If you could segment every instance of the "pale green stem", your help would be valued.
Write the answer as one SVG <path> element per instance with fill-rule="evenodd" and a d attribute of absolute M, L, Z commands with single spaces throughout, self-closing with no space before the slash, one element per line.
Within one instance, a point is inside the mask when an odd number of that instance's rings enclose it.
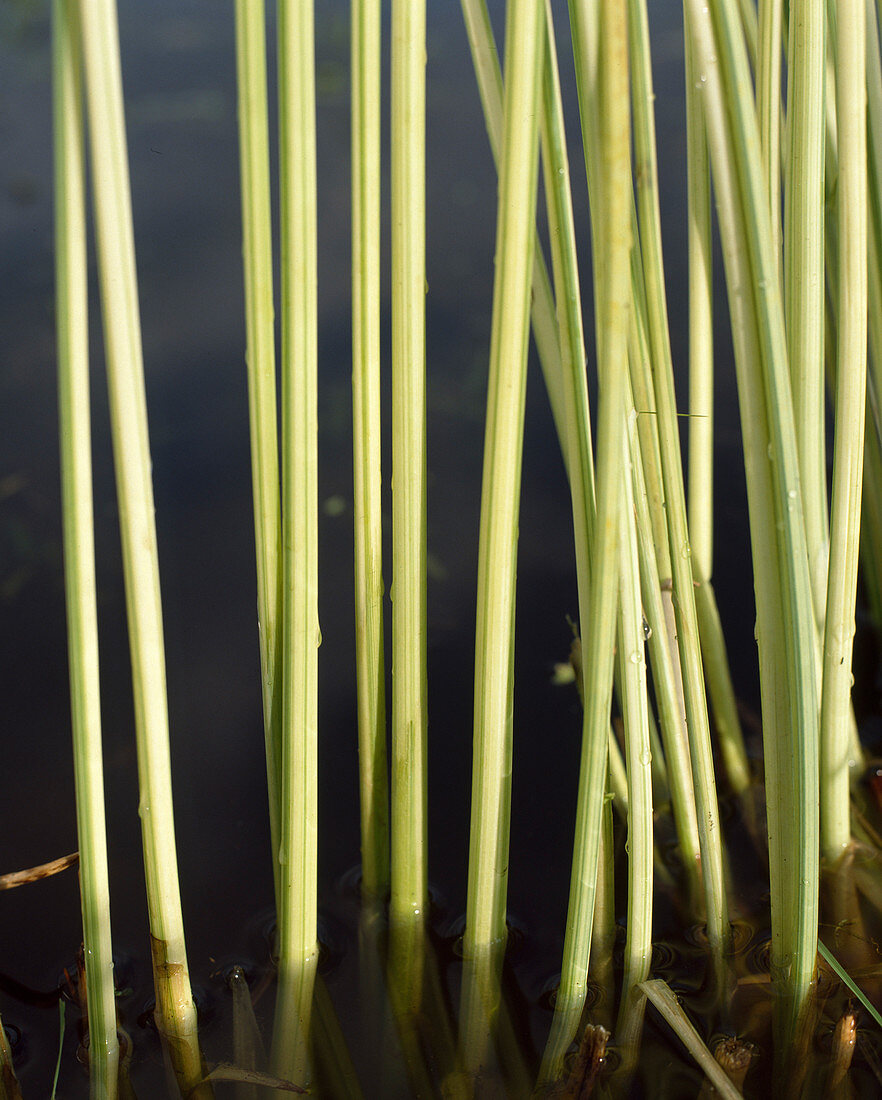
<path fill-rule="evenodd" d="M 767 201 L 759 169 L 761 155 L 744 44 L 734 7 L 724 0 L 710 14 L 699 0 L 686 0 L 696 71 L 705 74 L 707 128 L 720 222 L 735 349 L 750 512 L 764 722 L 772 897 L 772 965 L 781 991 L 779 1021 L 779 1050 L 788 1050 L 813 980 L 817 929 L 818 866 L 817 765 L 818 693 L 815 678 L 814 620 L 799 489 L 798 465 L 783 320 Z"/>
<path fill-rule="evenodd" d="M 92 482 L 89 372 L 87 262 L 82 81 L 80 46 L 75 4 L 67 0 L 53 0 L 52 17 L 55 213 L 56 303 L 62 505 L 69 662 L 80 881 L 88 1015 L 90 1095 L 94 1100 L 116 1099 L 119 1055 L 113 970 L 102 752 Z"/>
<path fill-rule="evenodd" d="M 838 219 L 835 215 L 838 172 L 838 129 L 836 107 L 836 7 L 828 2 L 827 9 L 826 113 L 825 170 L 825 243 L 826 265 L 825 328 L 825 355 L 828 389 L 834 399 L 836 391 L 835 379 L 839 292 L 839 270 Z M 881 95 L 875 11 L 868 23 L 867 59 L 868 171 L 868 230 L 874 241 L 879 241 L 877 185 L 873 181 L 878 178 L 881 119 L 879 99 Z M 879 244 L 874 244 L 868 251 L 869 332 L 871 347 L 882 347 L 882 282 L 879 275 Z M 850 781 L 852 786 L 859 781 L 864 753 L 860 740 L 854 710 L 850 707 L 849 728 Z M 877 395 L 882 389 L 878 358 L 875 353 L 869 360 L 868 394 L 874 419 L 878 424 Z M 823 661 L 823 632 L 819 631 L 817 637 L 817 680 L 821 684 Z M 874 484 L 865 478 L 865 488 Z"/>
<path fill-rule="evenodd" d="M 531 311 L 533 333 L 554 420 L 565 463 L 568 463 L 562 389 L 563 379 L 555 306 L 545 262 L 540 247 L 534 246 Z M 502 77 L 485 0 L 461 0 L 462 8 L 492 153 L 497 166 L 502 135 Z"/>
<path fill-rule="evenodd" d="M 648 641 L 654 687 L 672 800 L 674 818 L 688 890 L 690 907 L 697 910 L 702 889 L 699 836 L 678 648 L 669 624 L 674 619 L 670 596 L 670 561 L 664 511 L 650 366 L 644 321 L 636 300 L 632 299 L 630 374 L 632 385 L 641 392 L 635 431 L 631 432 L 631 468 L 634 485 L 643 606 L 650 632 Z M 646 484 L 650 478 L 654 497 Z M 665 565 L 668 570 L 659 577 Z"/>
<path fill-rule="evenodd" d="M 694 567 L 709 581 L 713 570 L 713 486 L 714 393 L 713 330 L 713 285 L 709 166 L 702 98 L 691 63 L 691 54 L 687 41 L 686 56 L 687 215 L 688 226 L 689 376 L 688 517 Z"/>
<path fill-rule="evenodd" d="M 865 77 L 866 40 L 864 0 L 840 0 L 836 52 L 839 171 L 837 189 L 839 257 L 839 292 L 834 454 L 830 547 L 821 716 L 821 847 L 827 860 L 835 864 L 850 840 L 849 764 L 850 760 L 849 712 L 858 555 L 866 382 L 867 314 L 867 211 Z"/>
<path fill-rule="evenodd" d="M 389 887 L 389 842 L 383 606 L 380 390 L 380 130 L 381 6 L 379 0 L 355 0 L 351 21 L 352 93 L 352 194 L 353 468 L 355 531 L 356 655 L 361 811 L 362 890 L 373 897 L 385 896 Z"/>
<path fill-rule="evenodd" d="M 542 0 L 509 4 L 506 40 L 504 124 L 501 152 L 497 239 L 478 564 L 472 800 L 467 911 L 463 950 L 467 957 L 506 937 L 505 927 L 512 745 L 515 586 L 520 479 L 529 325 L 529 307 L 538 165 L 538 114 L 544 34 Z"/>
<path fill-rule="evenodd" d="M 872 351 L 870 381 L 874 426 L 877 433 L 882 432 L 882 309 L 882 62 L 876 4 L 871 0 L 866 0 L 865 20 L 867 41 L 866 63 L 867 75 L 867 112 L 868 178 L 867 183 L 869 251 L 868 278 L 869 307 L 868 311 L 870 343 Z"/>
<path fill-rule="evenodd" d="M 0 1021 L 0 1100 L 22 1100 L 22 1096 L 15 1073 L 12 1053 L 7 1035 L 3 1027 L 2 1021 Z"/>
<path fill-rule="evenodd" d="M 279 575 L 280 537 L 280 499 L 274 330 L 265 18 L 263 5 L 236 0 L 236 46 L 246 332 L 253 503 L 256 549 L 258 618 L 271 843 L 276 899 L 279 893 L 281 726 L 281 678 L 278 673 L 280 596 Z"/>
<path fill-rule="evenodd" d="M 779 270 L 782 238 L 780 206 L 781 184 L 781 92 L 783 0 L 758 0 L 758 50 L 756 74 L 756 112 L 759 128 L 763 175 L 772 234 L 772 249 Z"/>
<path fill-rule="evenodd" d="M 426 552 L 425 313 L 425 0 L 392 0 L 391 123 L 392 359 L 392 653 L 391 918 L 394 922 L 424 922 L 427 897 Z"/>
<path fill-rule="evenodd" d="M 729 940 L 728 908 L 723 878 L 721 833 L 696 608 L 681 461 L 662 258 L 650 58 L 645 3 L 631 4 L 629 23 L 633 56 L 635 159 L 637 171 L 637 199 L 640 218 L 640 243 L 644 265 L 649 341 L 652 359 L 659 443 L 671 561 L 673 596 L 699 833 L 709 943 L 718 979 L 722 979 L 723 959 Z"/>
<path fill-rule="evenodd" d="M 758 18 L 757 7 L 753 0 L 737 0 L 740 19 L 751 66 L 755 70 L 757 66 L 758 42 Z"/>
<path fill-rule="evenodd" d="M 749 824 L 754 821 L 754 809 L 751 792 L 752 777 L 744 741 L 731 674 L 726 653 L 725 639 L 713 588 L 700 574 L 697 562 L 693 562 L 696 607 L 708 694 L 710 698 L 718 745 L 731 790 L 742 799 Z"/>
<path fill-rule="evenodd" d="M 317 719 L 319 623 L 318 608 L 316 213 L 315 106 L 312 0 L 280 0 L 277 17 L 279 78 L 282 380 L 282 702 L 281 803 L 277 940 L 279 974 L 272 1057 L 275 1075 L 302 1084 L 307 1074 L 307 1054 L 314 979 L 317 954 Z"/>
<path fill-rule="evenodd" d="M 625 374 L 621 367 L 627 357 L 630 249 L 631 245 L 628 56 L 626 14 L 620 0 L 604 0 L 600 9 L 600 37 L 604 44 L 599 97 L 593 105 L 600 120 L 601 176 L 595 224 L 603 228 L 597 242 L 603 281 L 600 296 L 598 363 L 600 389 L 596 475 L 596 522 L 593 539 L 590 602 L 592 613 L 583 634 L 584 658 L 583 678 L 585 703 L 573 867 L 560 985 L 551 1034 L 540 1070 L 540 1082 L 556 1080 L 561 1072 L 563 1056 L 572 1039 L 584 1004 L 595 902 L 600 824 L 607 756 L 606 742 L 612 688 L 615 623 L 619 581 L 618 545 L 622 502 L 621 438 L 625 414 Z"/>
<path fill-rule="evenodd" d="M 115 468 L 118 495 L 135 710 L 142 832 L 159 1029 L 165 1037 L 182 1091 L 194 1090 L 203 1074 L 196 1033 L 196 1013 L 189 982 L 180 900 L 174 830 L 162 617 L 141 340 L 116 11 L 114 0 L 97 0 L 79 6 L 86 79 L 96 231 Z M 210 1085 L 192 1095 L 211 1095 Z"/>
<path fill-rule="evenodd" d="M 615 847 L 613 805 L 611 797 L 605 797 L 602 807 L 592 937 L 589 964 L 589 973 L 591 980 L 600 990 L 600 998 L 594 1020 L 611 1030 L 614 1022 L 615 988 L 616 977 L 613 963 L 618 927 L 616 916 L 615 885 Z"/>
<path fill-rule="evenodd" d="M 625 748 L 628 782 L 628 903 L 623 983 L 620 1003 L 623 1008 L 629 1002 L 634 986 L 648 978 L 652 944 L 653 824 L 652 777 L 644 633 L 633 490 L 628 470 L 631 445 L 627 434 L 622 435 L 622 486 L 624 506 L 620 514 L 620 589 L 619 620 L 620 656 L 619 661 Z M 623 1046 L 636 1042 L 640 1019 L 629 1014 L 626 1028 L 618 1027 L 617 1033 Z M 632 409 L 632 426 L 637 414 Z M 620 1011 L 620 1025 L 626 1016 Z"/>
<path fill-rule="evenodd" d="M 863 515 L 861 537 L 862 573 L 870 607 L 877 621 L 882 621 L 882 553 L 882 452 L 880 446 L 882 427 L 882 281 L 882 61 L 880 51 L 877 6 L 873 0 L 866 0 L 868 155 L 868 229 L 870 241 L 868 258 L 869 332 L 871 355 L 869 361 L 868 398 L 871 415 L 866 426 L 865 463 L 867 467 L 863 490 Z"/>
<path fill-rule="evenodd" d="M 790 9 L 788 63 L 788 129 L 785 201 L 784 306 L 803 503 L 815 618 L 823 629 L 827 577 L 828 531 L 826 480 L 824 347 L 824 160 L 826 18 L 824 0 L 806 0 Z"/>

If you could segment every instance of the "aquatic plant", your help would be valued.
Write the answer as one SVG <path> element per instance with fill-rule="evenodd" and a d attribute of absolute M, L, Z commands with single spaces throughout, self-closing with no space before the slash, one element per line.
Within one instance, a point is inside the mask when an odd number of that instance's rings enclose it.
<path fill-rule="evenodd" d="M 774 1067 L 789 1094 L 841 1087 L 855 1047 L 853 1009 L 840 1009 L 833 1056 L 814 1056 L 820 1021 L 819 918 L 869 944 L 879 916 L 879 807 L 868 804 L 861 784 L 864 756 L 850 702 L 859 548 L 868 603 L 878 622 L 881 594 L 882 74 L 877 10 L 862 3 L 685 1 L 689 206 L 689 410 L 678 410 L 663 261 L 649 21 L 644 0 L 569 0 L 590 218 L 594 339 L 587 338 L 585 258 L 575 228 L 557 42 L 551 2 L 508 0 L 501 69 L 484 0 L 461 0 L 499 185 L 476 602 L 471 836 L 457 1019 L 449 1008 L 428 919 L 425 356 L 425 3 L 395 0 L 391 11 L 391 665 L 387 668 L 383 602 L 380 198 L 381 8 L 378 0 L 352 0 L 353 426 L 362 944 L 385 968 L 386 995 L 412 1094 L 479 1095 L 486 1088 L 587 1096 L 640 1075 L 648 1005 L 676 1032 L 721 1093 L 751 1091 L 748 1039 L 730 1037 L 711 1052 L 662 978 L 653 976 L 653 901 L 665 895 L 703 929 L 705 1026 L 768 1033 L 740 1004 L 749 978 L 730 914 L 738 908 L 733 848 L 747 843 L 768 863 Z M 171 803 L 164 655 L 115 5 L 54 0 L 59 362 L 66 562 L 91 1095 L 130 1095 L 116 1040 L 98 698 L 86 325 L 82 81 L 134 678 L 142 823 L 158 1027 L 185 1097 L 212 1095 L 212 1085 L 362 1093 L 318 968 L 318 580 L 315 78 L 312 3 L 285 0 L 278 7 L 280 349 L 274 331 L 270 146 L 263 5 L 236 0 L 241 185 L 260 658 L 278 970 L 272 1058 L 263 1066 L 260 1036 L 241 966 L 231 969 L 237 1065 L 208 1069 L 189 983 Z M 570 899 L 550 1032 L 539 1057 L 517 1040 L 504 988 L 513 740 L 518 517 L 531 324 L 572 498 L 579 617 L 570 665 L 583 708 Z M 756 774 L 744 744 L 713 583 L 713 373 L 712 186 L 736 368 L 751 537 L 764 775 Z M 878 988 L 873 952 L 848 953 L 849 983 Z M 8 1051 L 0 1044 L 0 1095 L 15 1095 Z M 386 671 L 391 671 L 391 764 L 386 757 Z M 536 228 L 540 158 L 548 234 Z M 681 454 L 681 419 L 688 416 L 688 472 Z M 618 960 L 616 922 L 624 921 L 624 957 Z M 603 1067 L 610 1033 L 618 1068 Z M 724 827 L 720 795 L 738 812 Z"/>

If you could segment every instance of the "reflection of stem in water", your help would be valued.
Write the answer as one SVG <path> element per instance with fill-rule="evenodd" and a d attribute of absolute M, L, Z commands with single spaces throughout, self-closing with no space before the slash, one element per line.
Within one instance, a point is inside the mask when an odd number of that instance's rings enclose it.
<path fill-rule="evenodd" d="M 265 1070 L 266 1060 L 262 1040 L 254 1011 L 250 989 L 243 970 L 240 966 L 235 966 L 226 980 L 232 994 L 233 1004 L 233 1059 L 236 1066 L 246 1070 Z M 257 1100 L 258 1095 L 256 1085 L 239 1085 L 237 1100 Z"/>
<path fill-rule="evenodd" d="M 362 1089 L 332 1002 L 323 978 L 320 973 L 316 977 L 313 1006 L 314 1016 L 311 1038 L 311 1047 L 317 1076 L 323 1093 L 338 1100 L 362 1100 Z"/>
<path fill-rule="evenodd" d="M 499 1017 L 502 997 L 501 988 L 501 971 L 505 942 L 497 942 L 477 949 L 464 958 L 459 1021 L 459 1051 L 463 1069 L 472 1079 L 493 1074 L 496 1070 L 494 1046 L 495 1031 Z"/>

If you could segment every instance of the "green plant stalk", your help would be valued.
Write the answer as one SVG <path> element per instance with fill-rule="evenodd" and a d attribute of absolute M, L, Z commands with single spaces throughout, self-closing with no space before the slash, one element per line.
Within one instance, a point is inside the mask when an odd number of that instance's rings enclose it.
<path fill-rule="evenodd" d="M 505 923 L 511 786 L 515 602 L 519 500 L 527 358 L 530 325 L 529 310 L 538 168 L 538 120 L 544 33 L 542 0 L 509 4 L 507 9 L 503 140 L 501 147 L 494 290 L 478 561 L 473 760 L 468 894 L 463 950 L 467 958 L 506 938 Z"/>
<path fill-rule="evenodd" d="M 663 476 L 657 429 L 657 412 L 647 325 L 647 304 L 640 248 L 634 248 L 631 255 L 632 303 L 629 331 L 629 384 L 634 397 L 629 402 L 636 408 L 639 449 L 634 452 L 637 468 L 632 467 L 636 505 L 647 510 L 638 523 L 644 610 L 652 633 L 649 647 L 664 743 L 671 765 L 660 759 L 653 769 L 664 768 L 666 781 L 670 769 L 676 825 L 689 881 L 690 906 L 697 907 L 698 896 L 692 888 L 702 884 L 693 782 L 675 612 L 672 597 L 671 567 Z M 723 646 L 717 656 L 722 667 L 728 668 Z M 635 239 L 639 239 L 635 208 L 632 213 Z"/>
<path fill-rule="evenodd" d="M 713 575 L 713 442 L 714 432 L 713 291 L 710 180 L 702 98 L 691 63 L 691 54 L 687 40 L 685 56 L 686 76 L 687 194 L 689 348 L 689 374 L 688 519 L 693 561 L 707 581 Z"/>
<path fill-rule="evenodd" d="M 790 42 L 787 60 L 789 95 L 787 102 L 787 148 L 785 188 L 784 317 L 793 393 L 793 410 L 800 467 L 809 573 L 817 622 L 823 631 L 827 580 L 828 537 L 824 367 L 824 204 L 825 60 L 826 20 L 824 0 L 809 0 L 794 7 L 790 15 Z"/>
<path fill-rule="evenodd" d="M 561 395 L 565 433 L 561 440 L 569 477 L 573 509 L 580 619 L 587 623 L 588 610 L 587 597 L 590 585 L 590 558 L 588 552 L 592 537 L 595 507 L 593 458 L 591 448 L 591 428 L 585 364 L 586 358 L 579 275 L 570 178 L 554 29 L 550 4 L 545 2 L 545 43 L 540 124 L 543 174 L 552 257 L 557 318 Z"/>
<path fill-rule="evenodd" d="M 866 60 L 867 82 L 867 115 L 868 179 L 867 183 L 869 250 L 868 256 L 869 332 L 872 352 L 869 381 L 875 431 L 882 432 L 880 400 L 882 400 L 882 60 L 880 48 L 877 6 L 872 0 L 866 0 L 865 22 L 867 43 Z M 875 487 L 865 479 L 865 491 L 876 492 Z"/>
<path fill-rule="evenodd" d="M 824 328 L 824 186 L 825 64 L 825 0 L 807 0 L 792 8 L 789 20 L 788 79 L 788 134 L 785 185 L 784 306 L 807 545 L 816 620 L 823 631 L 827 582 L 828 528 L 825 429 Z"/>
<path fill-rule="evenodd" d="M 644 314 L 635 295 L 632 301 L 630 332 L 630 381 L 641 388 L 635 432 L 631 433 L 632 448 L 631 468 L 637 523 L 641 586 L 644 611 L 651 632 L 648 644 L 674 817 L 691 908 L 697 911 L 702 890 L 699 836 L 678 649 L 668 625 L 673 616 L 669 591 L 662 588 L 660 569 L 667 565 L 666 577 L 670 576 L 670 561 L 665 524 L 654 406 Z M 644 405 L 652 408 L 652 415 L 640 415 Z M 654 500 L 647 486 L 647 476 L 652 478 Z M 640 262 L 632 254 L 632 266 Z"/>
<path fill-rule="evenodd" d="M 827 7 L 827 71 L 826 75 L 825 212 L 826 293 L 825 298 L 825 359 L 829 391 L 835 399 L 836 387 L 835 372 L 838 340 L 839 264 L 838 219 L 835 214 L 838 173 L 838 129 L 835 100 L 836 9 Z M 873 181 L 879 170 L 877 148 L 882 121 L 878 99 L 882 97 L 879 72 L 878 43 L 874 35 L 868 35 L 867 57 L 868 161 L 868 228 L 873 243 L 868 251 L 869 334 L 872 348 L 882 347 L 882 287 L 879 272 L 880 231 L 876 228 L 879 200 L 875 197 L 878 189 Z M 859 779 L 865 754 L 861 744 L 853 708 L 849 708 L 849 759 L 850 781 L 853 786 Z M 874 423 L 878 421 L 876 394 L 880 391 L 876 353 L 868 362 L 872 367 L 867 383 Z M 817 638 L 817 677 L 820 685 L 823 666 L 823 633 L 819 632 Z M 864 479 L 865 496 L 875 492 L 875 483 L 870 479 Z M 868 31 L 877 24 L 875 13 L 867 26 Z M 873 542 L 869 526 L 865 533 L 867 541 Z"/>
<path fill-rule="evenodd" d="M 246 333 L 252 480 L 256 550 L 258 619 L 272 857 L 276 899 L 279 894 L 281 731 L 281 678 L 279 674 L 280 612 L 279 558 L 281 553 L 279 459 L 278 452 L 270 192 L 265 17 L 263 5 L 236 0 L 236 48 Z"/>
<path fill-rule="evenodd" d="M 590 561 L 588 553 L 594 516 L 593 468 L 586 377 L 582 365 L 585 360 L 577 260 L 563 118 L 550 9 L 546 6 L 547 40 L 543 90 L 542 139 L 545 191 L 548 198 L 549 237 L 551 242 L 560 336 L 560 356 L 563 366 L 561 390 L 567 434 L 561 441 L 570 475 L 576 537 L 577 576 L 580 594 L 580 617 L 587 623 L 589 612 L 587 597 L 590 583 Z M 627 817 L 627 783 L 624 765 L 614 734 L 609 730 L 609 757 L 610 779 L 616 805 L 623 817 Z M 493 56 L 486 35 L 487 21 L 473 18 L 483 32 L 475 35 L 474 53 L 479 57 Z M 581 697 L 581 674 L 578 670 L 577 677 Z M 534 300 L 534 332 L 537 304 Z M 534 264 L 534 295 L 537 286 Z"/>
<path fill-rule="evenodd" d="M 98 635 L 93 516 L 89 377 L 88 310 L 82 74 L 76 6 L 68 0 L 53 0 L 52 15 L 56 289 L 61 478 L 66 602 L 81 900 L 85 951 L 90 1095 L 94 1100 L 116 1099 L 119 1058 L 113 970 L 101 731 Z"/>
<path fill-rule="evenodd" d="M 882 392 L 882 65 L 875 0 L 866 0 L 868 156 L 868 229 L 870 242 L 868 252 L 869 335 L 871 354 L 869 361 L 868 398 L 870 410 L 865 433 L 865 473 L 862 498 L 861 559 L 862 574 L 869 606 L 877 622 L 882 621 L 882 566 L 878 549 L 882 543 L 882 456 L 880 452 L 880 396 Z"/>
<path fill-rule="evenodd" d="M 391 921 L 423 923 L 427 901 L 426 546 L 425 319 L 425 0 L 392 0 L 391 113 L 392 329 L 392 573 L 392 650 Z"/>
<path fill-rule="evenodd" d="M 355 527 L 356 658 L 361 812 L 362 891 L 371 897 L 385 897 L 389 888 L 389 833 L 383 612 L 380 385 L 380 142 L 381 8 L 379 0 L 358 0 L 353 4 L 351 22 L 352 95 L 352 201 L 353 463 Z"/>
<path fill-rule="evenodd" d="M 759 32 L 757 7 L 752 0 L 737 0 L 739 16 L 748 52 L 749 61 L 752 68 L 756 71 L 758 52 L 758 36 Z"/>
<path fill-rule="evenodd" d="M 614 1022 L 613 1013 L 615 1002 L 615 976 L 613 962 L 618 929 L 616 914 L 615 887 L 615 865 L 616 861 L 613 810 L 613 800 L 608 794 L 602 801 L 597 873 L 595 883 L 595 901 L 589 965 L 590 978 L 600 991 L 594 1023 L 599 1023 L 611 1030 Z"/>
<path fill-rule="evenodd" d="M 721 989 L 723 960 L 729 941 L 728 907 L 723 877 L 721 833 L 695 599 L 679 441 L 662 258 L 649 41 L 645 2 L 629 5 L 629 28 L 633 60 L 634 140 L 641 250 L 645 277 L 648 328 L 657 414 L 656 418 L 664 489 L 672 574 L 672 587 L 698 824 L 709 944 Z"/>
<path fill-rule="evenodd" d="M 552 413 L 565 464 L 568 460 L 562 387 L 563 379 L 555 304 L 546 266 L 540 245 L 534 245 L 534 260 L 531 305 L 532 329 Z M 500 145 L 502 138 L 502 75 L 485 0 L 461 0 L 461 4 L 492 153 L 498 169 Z"/>
<path fill-rule="evenodd" d="M 600 121 L 601 174 L 595 225 L 603 228 L 596 240 L 601 276 L 598 351 L 599 399 L 596 476 L 596 521 L 591 557 L 590 617 L 583 635 L 584 652 L 583 681 L 585 702 L 573 866 L 560 985 L 551 1032 L 540 1069 L 540 1082 L 556 1080 L 561 1074 L 563 1057 L 577 1028 L 585 998 L 598 869 L 599 832 L 607 762 L 606 742 L 611 698 L 619 561 L 618 548 L 623 489 L 620 441 L 625 417 L 625 372 L 621 369 L 627 355 L 631 233 L 630 214 L 630 125 L 627 33 L 624 6 L 616 0 L 604 0 L 600 9 L 600 37 L 605 46 L 599 73 L 599 95 L 594 105 Z"/>
<path fill-rule="evenodd" d="M 312 997 L 317 957 L 317 758 L 318 648 L 321 642 L 318 612 L 316 197 L 315 106 L 313 13 L 311 0 L 280 0 L 277 15 L 279 88 L 282 378 L 282 753 L 278 907 L 277 912 L 278 987 L 272 1049 L 273 1074 L 300 1083 L 306 1078 Z"/>
<path fill-rule="evenodd" d="M 156 538 L 124 120 L 116 9 L 112 0 L 79 5 L 87 95 L 96 232 L 115 469 L 119 509 L 134 694 L 142 831 L 155 987 L 157 1027 L 164 1036 L 181 1090 L 196 1096 L 211 1096 L 211 1086 L 196 1088 L 203 1075 L 196 1031 L 196 1014 L 188 974 L 175 849 L 164 652 Z"/>
<path fill-rule="evenodd" d="M 688 518 L 701 652 L 717 737 L 730 785 L 742 797 L 749 822 L 755 817 L 750 794 L 751 778 L 719 616 L 711 580 L 713 569 L 713 427 L 714 423 L 713 286 L 709 164 L 701 86 L 693 70 L 688 25 L 685 29 L 686 43 L 687 194 L 689 272 L 689 413 Z"/>
<path fill-rule="evenodd" d="M 852 655 L 856 593 L 866 388 L 867 306 L 867 209 L 865 83 L 866 42 L 863 0 L 843 1 L 838 16 L 836 55 L 839 170 L 837 192 L 839 253 L 835 427 L 830 544 L 821 711 L 821 848 L 827 861 L 835 863 L 850 841 L 849 761 L 851 756 L 849 729 Z"/>
<path fill-rule="evenodd" d="M 720 754 L 731 789 L 741 800 L 749 823 L 755 819 L 751 790 L 753 780 L 745 746 L 727 655 L 723 630 L 712 584 L 700 575 L 698 561 L 693 561 L 693 571 L 696 608 L 704 669 Z"/>
<path fill-rule="evenodd" d="M 653 856 L 652 758 L 649 735 L 649 713 L 638 548 L 632 478 L 623 476 L 624 506 L 620 513 L 620 539 L 619 662 L 628 788 L 628 902 L 623 980 L 617 1036 L 625 1049 L 636 1046 L 642 1015 L 625 1012 L 636 985 L 648 978 L 652 946 Z M 632 444 L 630 431 L 622 436 L 622 468 L 627 472 Z M 636 413 L 632 408 L 629 418 L 631 429 L 636 425 Z"/>
<path fill-rule="evenodd" d="M 756 74 L 756 109 L 762 154 L 762 168 L 773 238 L 772 247 L 776 265 L 780 266 L 782 234 L 780 208 L 781 176 L 781 104 L 783 0 L 758 0 L 757 11 L 758 32 Z"/>
<path fill-rule="evenodd" d="M 731 4 L 723 2 L 710 13 L 696 0 L 686 0 L 695 69 L 707 76 L 705 109 L 729 293 L 747 477 L 757 609 L 761 688 L 766 749 L 765 757 L 772 899 L 772 963 L 782 994 L 778 1019 L 779 1054 L 788 1051 L 812 985 L 817 934 L 818 858 L 817 770 L 818 728 L 814 617 L 799 493 L 798 464 L 781 305 L 765 195 L 758 167 L 761 156 L 741 26 Z"/>
<path fill-rule="evenodd" d="M 670 802 L 670 789 L 667 774 L 667 768 L 663 745 L 655 717 L 650 706 L 648 714 L 648 721 L 650 745 L 652 756 L 651 772 L 653 799 L 654 804 L 660 806 Z M 646 624 L 643 624 L 645 630 Z"/>

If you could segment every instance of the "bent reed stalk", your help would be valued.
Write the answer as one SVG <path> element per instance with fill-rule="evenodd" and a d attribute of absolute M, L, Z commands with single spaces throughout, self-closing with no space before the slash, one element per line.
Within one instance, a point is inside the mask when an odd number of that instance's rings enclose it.
<path fill-rule="evenodd" d="M 650 978 L 655 900 L 678 889 L 677 907 L 706 928 L 708 1025 L 736 1016 L 729 909 L 741 911 L 727 856 L 717 790 L 736 796 L 743 826 L 759 848 L 755 780 L 739 722 L 713 576 L 713 340 L 709 191 L 712 177 L 729 303 L 750 519 L 762 717 L 775 999 L 775 1054 L 780 1075 L 807 1049 L 815 1002 L 822 856 L 832 866 L 850 848 L 855 831 L 872 847 L 872 812 L 849 781 L 857 759 L 849 701 L 859 544 L 868 562 L 882 550 L 877 486 L 865 498 L 860 529 L 863 468 L 882 470 L 876 373 L 867 382 L 867 299 L 882 299 L 882 71 L 875 10 L 849 0 L 825 18 L 823 3 L 779 6 L 684 0 L 690 194 L 690 427 L 687 494 L 664 277 L 649 21 L 645 3 L 569 0 L 591 226 L 594 349 L 582 331 L 585 259 L 578 239 L 551 0 L 508 0 L 504 81 L 484 0 L 461 0 L 499 186 L 477 575 L 469 873 L 458 1037 L 428 934 L 425 1 L 394 0 L 391 19 L 391 768 L 386 759 L 381 467 L 380 6 L 377 0 L 352 4 L 352 331 L 355 613 L 363 903 L 380 945 L 388 1006 L 376 1010 L 377 1035 L 398 1044 L 413 1091 L 471 1095 L 484 1075 L 519 1096 L 560 1082 L 586 1021 L 612 1027 L 622 1053 L 620 1084 L 641 1072 L 640 1047 L 648 998 L 723 1092 L 734 1095 L 665 984 Z M 272 218 L 263 9 L 240 0 L 235 9 L 258 615 L 279 973 L 274 1017 L 273 1072 L 342 1095 L 362 1095 L 327 989 L 318 978 L 318 305 L 317 288 L 315 33 L 311 0 L 278 6 L 281 243 L 281 441 L 276 423 Z M 83 30 L 96 225 L 138 728 L 141 813 L 160 1030 L 167 1038 L 183 1095 L 208 1096 L 188 978 L 173 838 L 163 639 L 117 41 L 112 2 L 56 6 L 59 361 L 84 925 L 94 971 L 89 980 L 93 1095 L 115 1095 L 114 1022 L 103 835 L 94 602 L 92 598 L 85 317 L 72 11 Z M 528 339 L 532 323 L 572 501 L 578 626 L 572 664 L 584 708 L 563 960 L 549 1036 L 540 1058 L 519 1050 L 503 987 L 513 772 L 517 768 L 514 615 Z M 882 905 L 873 869 L 854 872 L 848 912 Z M 824 361 L 832 377 L 833 487 L 827 516 Z M 541 153 L 553 282 L 549 279 L 536 219 L 538 156 Z M 260 1045 L 240 981 L 235 990 L 253 1063 Z M 625 918 L 625 964 L 612 966 L 617 918 Z M 596 361 L 596 439 L 592 440 L 587 381 Z M 878 371 L 882 326 L 870 319 L 874 372 Z M 779 91 L 783 37 L 787 36 L 787 95 Z M 676 834 L 680 865 L 670 858 L 663 837 Z M 607 1000 L 586 1010 L 592 981 Z M 626 866 L 615 859 L 616 837 L 624 837 Z"/>

